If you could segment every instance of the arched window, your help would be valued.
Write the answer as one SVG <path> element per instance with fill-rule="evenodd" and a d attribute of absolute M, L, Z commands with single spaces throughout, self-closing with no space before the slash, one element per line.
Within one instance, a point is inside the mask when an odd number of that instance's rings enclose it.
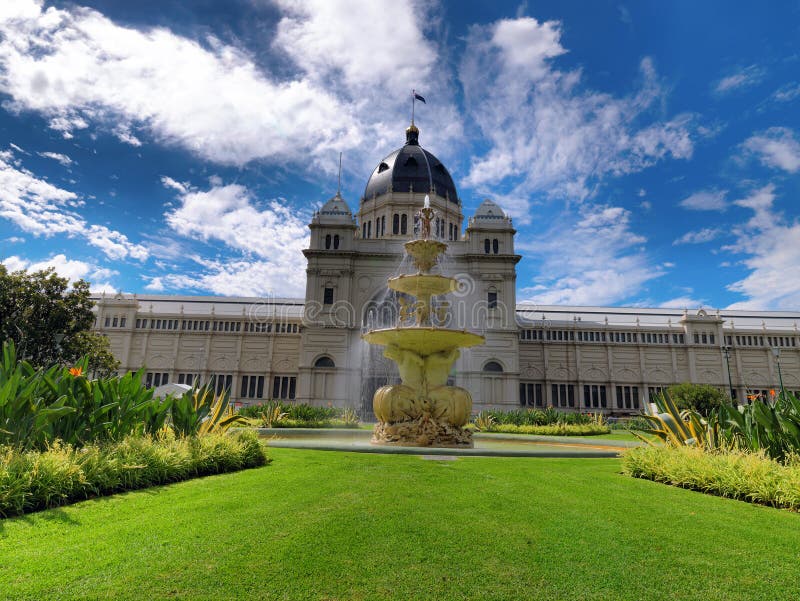
<path fill-rule="evenodd" d="M 366 228 L 366 222 L 365 222 L 363 223 L 362 224 L 362 238 L 366 238 L 367 231 Z"/>
<path fill-rule="evenodd" d="M 338 250 L 340 241 L 340 236 L 337 234 L 335 234 L 333 238 L 333 248 Z"/>
<path fill-rule="evenodd" d="M 395 235 L 399 234 L 399 230 L 400 226 L 399 225 L 400 219 L 399 214 L 394 213 L 396 214 L 393 214 L 392 223 L 392 234 Z"/>
<path fill-rule="evenodd" d="M 381 236 L 385 236 L 386 224 L 386 217 L 385 215 L 381 217 Z"/>
<path fill-rule="evenodd" d="M 498 254 L 499 252 L 499 243 L 498 239 L 493 239 L 492 245 L 494 254 Z"/>
<path fill-rule="evenodd" d="M 315 361 L 314 366 L 316 368 L 335 368 L 335 363 L 330 357 L 326 356 L 322 356 Z"/>
<path fill-rule="evenodd" d="M 367 224 L 367 238 L 371 238 L 372 236 L 372 221 L 368 221 Z"/>
<path fill-rule="evenodd" d="M 400 233 L 403 235 L 407 234 L 407 216 L 408 215 L 404 214 L 401 217 L 401 224 Z"/>
<path fill-rule="evenodd" d="M 491 246 L 490 239 L 488 239 L 488 238 L 484 240 L 484 246 L 485 254 L 490 254 L 490 244 Z"/>
<path fill-rule="evenodd" d="M 502 366 L 499 362 L 495 361 L 489 361 L 484 366 L 482 371 L 487 372 L 502 373 L 504 371 Z"/>
<path fill-rule="evenodd" d="M 325 238 L 325 247 L 326 249 L 330 249 L 331 247 L 331 236 L 329 233 Z"/>

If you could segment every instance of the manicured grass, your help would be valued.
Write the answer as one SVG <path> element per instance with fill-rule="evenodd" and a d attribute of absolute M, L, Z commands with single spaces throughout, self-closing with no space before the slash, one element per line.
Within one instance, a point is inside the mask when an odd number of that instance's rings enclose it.
<path fill-rule="evenodd" d="M 456 461 L 430 461 L 414 456 L 388 456 L 277 449 L 270 449 L 271 466 L 80 503 L 66 508 L 0 521 L 0 585 L 3 599 L 150 599 L 161 598 L 200 599 L 519 599 L 800 599 L 800 573 L 795 556 L 800 545 L 800 515 L 706 495 L 620 475 L 619 459 L 462 458 Z"/>
<path fill-rule="evenodd" d="M 599 435 L 595 437 L 586 437 L 591 438 L 614 440 L 632 441 L 636 442 L 641 441 L 631 431 L 625 430 L 611 430 L 611 433 Z"/>

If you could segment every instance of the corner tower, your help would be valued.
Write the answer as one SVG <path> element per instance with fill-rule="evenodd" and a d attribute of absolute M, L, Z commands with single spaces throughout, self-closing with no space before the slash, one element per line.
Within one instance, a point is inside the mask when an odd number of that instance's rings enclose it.
<path fill-rule="evenodd" d="M 406 130 L 406 144 L 385 157 L 372 172 L 360 202 L 358 217 L 360 228 L 358 234 L 363 239 L 390 238 L 407 240 L 414 237 L 414 214 L 422 205 L 426 194 L 430 197 L 431 205 L 440 215 L 431 228 L 437 238 L 452 241 L 460 240 L 463 222 L 461 203 L 452 178 L 446 168 L 437 157 L 419 145 L 419 129 L 412 123 Z"/>

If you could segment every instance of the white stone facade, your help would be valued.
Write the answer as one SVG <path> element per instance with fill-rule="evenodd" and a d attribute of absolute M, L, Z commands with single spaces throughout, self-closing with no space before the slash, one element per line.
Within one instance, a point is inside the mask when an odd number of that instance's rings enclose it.
<path fill-rule="evenodd" d="M 533 306 L 516 303 L 516 255 L 512 222 L 494 202 L 485 200 L 463 229 L 464 215 L 450 176 L 435 157 L 418 146 L 416 127 L 407 131 L 407 145 L 385 158 L 372 175 L 355 216 L 339 193 L 323 206 L 310 223 L 306 299 L 286 299 L 131 295 L 97 296 L 97 330 L 108 336 L 124 372 L 146 366 L 151 386 L 214 379 L 218 387 L 229 389 L 234 402 L 248 404 L 279 397 L 308 403 L 355 407 L 366 417 L 370 416 L 372 390 L 396 377 L 391 365 L 360 339 L 376 303 L 385 296 L 387 279 L 403 268 L 403 244 L 414 236 L 414 216 L 427 194 L 439 217 L 434 232 L 450 246 L 441 272 L 458 278 L 463 287 L 449 297 L 451 326 L 484 334 L 487 344 L 465 351 L 456 363 L 452 381 L 472 392 L 475 411 L 485 407 L 552 406 L 569 410 L 625 414 L 638 412 L 651 394 L 671 384 L 686 381 L 710 384 L 732 392 L 741 402 L 750 394 L 769 394 L 782 380 L 789 390 L 800 390 L 800 351 L 797 328 L 800 313 L 682 311 L 678 310 Z"/>

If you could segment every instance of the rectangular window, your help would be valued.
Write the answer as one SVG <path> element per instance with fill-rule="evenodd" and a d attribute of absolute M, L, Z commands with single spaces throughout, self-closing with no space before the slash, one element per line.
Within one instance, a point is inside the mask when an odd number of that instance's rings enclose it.
<path fill-rule="evenodd" d="M 488 296 L 487 300 L 489 309 L 496 309 L 497 307 L 497 296 L 498 296 L 497 292 L 491 291 L 489 293 L 488 291 Z"/>
<path fill-rule="evenodd" d="M 616 386 L 617 408 L 625 408 L 626 409 L 639 408 L 639 389 L 635 386 Z"/>
<path fill-rule="evenodd" d="M 328 305 L 333 304 L 333 299 L 334 289 L 329 287 L 324 288 L 323 304 Z"/>
<path fill-rule="evenodd" d="M 542 383 L 526 382 L 520 382 L 520 405 L 543 407 L 542 388 Z"/>
<path fill-rule="evenodd" d="M 104 327 L 110 327 L 110 318 L 108 317 L 106 317 L 104 321 Z"/>
<path fill-rule="evenodd" d="M 712 334 L 709 334 L 709 339 L 711 345 L 715 344 L 715 336 L 712 332 Z"/>
<path fill-rule="evenodd" d="M 274 376 L 273 381 L 273 398 L 280 399 L 294 399 L 296 392 L 296 377 L 292 376 Z"/>
<path fill-rule="evenodd" d="M 126 317 L 122 317 L 120 320 L 120 327 L 125 327 L 126 325 Z"/>

